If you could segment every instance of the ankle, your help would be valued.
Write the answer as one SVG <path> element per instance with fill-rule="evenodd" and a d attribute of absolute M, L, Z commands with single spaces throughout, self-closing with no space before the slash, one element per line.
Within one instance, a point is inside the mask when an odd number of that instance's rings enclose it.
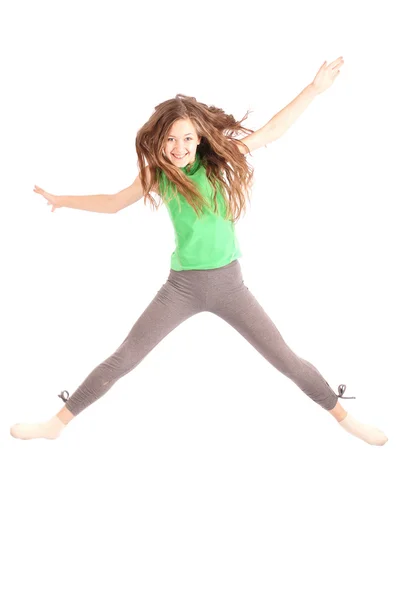
<path fill-rule="evenodd" d="M 340 422 L 345 419 L 348 413 L 345 410 L 340 404 L 337 400 L 337 402 L 335 406 L 332 410 L 329 410 L 330 414 L 339 422 Z"/>
<path fill-rule="evenodd" d="M 60 422 L 64 425 L 67 425 L 74 417 L 74 415 L 65 407 L 64 407 L 55 415 Z"/>

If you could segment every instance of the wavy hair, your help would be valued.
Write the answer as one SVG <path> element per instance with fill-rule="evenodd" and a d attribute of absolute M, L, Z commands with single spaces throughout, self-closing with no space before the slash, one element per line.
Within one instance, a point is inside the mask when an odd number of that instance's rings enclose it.
<path fill-rule="evenodd" d="M 163 199 L 158 186 L 161 172 L 164 172 L 171 185 L 174 194 L 181 193 L 199 216 L 206 203 L 196 186 L 182 171 L 163 156 L 163 149 L 167 141 L 169 132 L 174 122 L 180 119 L 190 119 L 195 126 L 196 132 L 201 140 L 197 148 L 201 162 L 205 167 L 207 176 L 213 189 L 213 201 L 217 212 L 216 187 L 218 187 L 226 203 L 226 218 L 237 222 L 246 211 L 246 201 L 250 199 L 250 191 L 253 181 L 253 169 L 239 149 L 237 143 L 247 147 L 241 140 L 233 141 L 240 132 L 252 134 L 254 130 L 246 128 L 240 124 L 248 117 L 249 110 L 240 122 L 230 114 L 226 114 L 222 109 L 199 102 L 193 97 L 177 94 L 174 98 L 164 101 L 156 106 L 150 118 L 138 131 L 135 142 L 138 161 L 139 176 L 144 194 L 144 204 L 149 199 L 152 207 L 158 210 L 159 206 L 150 194 L 152 189 L 159 189 L 159 196 Z M 145 177 L 145 159 L 148 163 L 150 178 Z"/>

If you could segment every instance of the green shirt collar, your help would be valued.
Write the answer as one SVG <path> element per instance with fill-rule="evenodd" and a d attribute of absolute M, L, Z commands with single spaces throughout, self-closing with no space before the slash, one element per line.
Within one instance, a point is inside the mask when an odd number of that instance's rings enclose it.
<path fill-rule="evenodd" d="M 200 157 L 199 152 L 196 152 L 195 161 L 191 164 L 186 165 L 185 167 L 181 167 L 180 170 L 184 172 L 185 174 L 190 175 L 194 174 L 198 168 L 200 163 Z"/>

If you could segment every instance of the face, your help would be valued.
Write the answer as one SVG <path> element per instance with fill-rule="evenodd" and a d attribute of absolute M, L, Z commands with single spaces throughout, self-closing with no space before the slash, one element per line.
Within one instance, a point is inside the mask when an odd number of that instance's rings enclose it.
<path fill-rule="evenodd" d="M 187 119 L 180 119 L 174 122 L 168 134 L 168 138 L 164 150 L 166 156 L 172 163 L 178 167 L 184 167 L 195 160 L 196 152 L 201 139 L 196 133 L 195 127 L 191 120 Z"/>

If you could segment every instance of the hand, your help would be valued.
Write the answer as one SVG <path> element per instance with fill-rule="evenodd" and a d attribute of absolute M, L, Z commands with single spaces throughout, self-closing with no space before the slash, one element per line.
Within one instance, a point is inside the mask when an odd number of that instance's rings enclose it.
<path fill-rule="evenodd" d="M 45 191 L 41 188 L 35 185 L 34 190 L 32 190 L 36 193 L 41 194 L 44 198 L 48 200 L 47 204 L 52 205 L 52 209 L 51 212 L 53 212 L 58 208 L 62 206 L 60 202 L 60 197 L 51 194 Z"/>
<path fill-rule="evenodd" d="M 319 94 L 327 89 L 331 86 L 333 82 L 340 73 L 340 69 L 344 62 L 343 57 L 340 57 L 328 65 L 324 62 L 317 73 L 312 83 L 312 85 L 316 92 Z"/>

